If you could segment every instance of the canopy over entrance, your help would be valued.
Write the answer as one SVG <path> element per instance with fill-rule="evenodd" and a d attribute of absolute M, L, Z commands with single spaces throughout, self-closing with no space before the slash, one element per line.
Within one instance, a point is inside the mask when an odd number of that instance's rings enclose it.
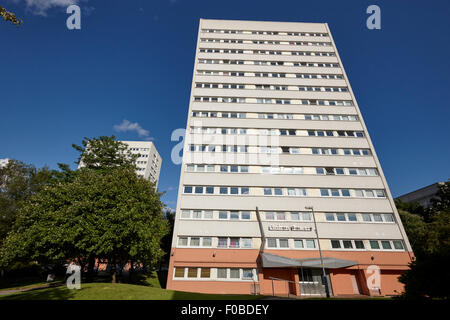
<path fill-rule="evenodd" d="M 281 256 L 268 253 L 261 253 L 262 264 L 263 268 L 273 268 L 294 267 L 317 268 L 322 268 L 320 258 L 293 259 Z M 328 269 L 334 269 L 343 268 L 356 265 L 358 264 L 357 261 L 346 260 L 330 257 L 324 257 L 323 259 L 324 267 Z"/>

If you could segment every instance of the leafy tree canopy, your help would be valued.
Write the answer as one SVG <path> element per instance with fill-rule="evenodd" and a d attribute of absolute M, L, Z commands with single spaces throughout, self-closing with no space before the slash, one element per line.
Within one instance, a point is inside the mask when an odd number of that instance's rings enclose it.
<path fill-rule="evenodd" d="M 98 138 L 84 138 L 81 146 L 74 144 L 71 146 L 81 153 L 80 154 L 76 163 L 81 167 L 107 172 L 109 170 L 119 167 L 126 168 L 124 167 L 136 169 L 135 161 L 139 155 L 137 154 L 133 154 L 128 150 L 128 146 L 124 143 L 115 139 L 115 136 L 101 136 Z"/>
<path fill-rule="evenodd" d="M 19 18 L 17 18 L 15 14 L 11 12 L 9 12 L 4 8 L 0 6 L 0 17 L 3 17 L 4 21 L 9 21 L 18 26 L 19 27 L 23 22 L 24 21 Z"/>

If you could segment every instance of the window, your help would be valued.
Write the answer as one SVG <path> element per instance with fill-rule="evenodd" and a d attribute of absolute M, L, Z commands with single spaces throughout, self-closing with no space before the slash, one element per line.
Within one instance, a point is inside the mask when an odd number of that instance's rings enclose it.
<path fill-rule="evenodd" d="M 337 189 L 331 189 L 331 196 L 339 197 L 340 195 L 339 190 Z"/>
<path fill-rule="evenodd" d="M 379 242 L 375 240 L 370 240 L 370 243 L 371 249 L 380 249 Z"/>
<path fill-rule="evenodd" d="M 240 244 L 239 246 L 239 238 L 230 238 L 230 243 L 229 247 L 232 248 L 239 248 Z"/>
<path fill-rule="evenodd" d="M 197 278 L 198 274 L 198 268 L 188 268 L 188 273 L 187 277 L 190 278 Z"/>
<path fill-rule="evenodd" d="M 213 212 L 208 210 L 209 211 L 205 211 L 204 214 L 204 219 L 212 219 L 213 217 Z"/>
<path fill-rule="evenodd" d="M 384 214 L 383 217 L 384 217 L 384 221 L 387 222 L 394 222 L 394 219 L 392 214 Z"/>
<path fill-rule="evenodd" d="M 178 245 L 181 246 L 187 246 L 188 242 L 188 238 L 186 237 L 179 237 L 178 241 Z"/>
<path fill-rule="evenodd" d="M 211 247 L 212 245 L 212 238 L 210 237 L 206 237 L 202 239 L 202 246 L 205 247 Z"/>
<path fill-rule="evenodd" d="M 277 244 L 276 239 L 270 238 L 268 238 L 267 241 L 267 247 L 270 248 L 276 248 L 277 246 Z"/>
<path fill-rule="evenodd" d="M 346 221 L 346 217 L 344 213 L 338 213 L 336 214 L 337 218 L 337 221 Z"/>
<path fill-rule="evenodd" d="M 219 219 L 228 219 L 228 212 L 226 211 L 219 211 Z"/>
<path fill-rule="evenodd" d="M 280 248 L 289 248 L 288 239 L 279 239 L 279 244 Z"/>
<path fill-rule="evenodd" d="M 373 214 L 374 221 L 377 222 L 381 222 L 383 221 L 382 218 L 381 214 Z"/>
<path fill-rule="evenodd" d="M 251 269 L 243 269 L 242 278 L 242 279 L 246 280 L 250 280 L 253 279 L 253 270 Z"/>
<path fill-rule="evenodd" d="M 300 220 L 300 217 L 298 212 L 294 212 L 290 213 L 291 220 Z"/>
<path fill-rule="evenodd" d="M 244 248 L 252 248 L 252 239 L 250 238 L 242 238 L 241 241 L 241 247 Z"/>
<path fill-rule="evenodd" d="M 320 192 L 321 196 L 329 196 L 329 192 L 328 189 L 320 189 Z"/>
<path fill-rule="evenodd" d="M 192 193 L 192 186 L 185 186 L 184 189 L 184 193 L 189 193 L 187 194 Z"/>
<path fill-rule="evenodd" d="M 358 249 L 363 249 L 365 248 L 364 245 L 363 241 L 359 240 L 355 240 L 354 242 L 355 244 L 355 248 Z"/>
<path fill-rule="evenodd" d="M 326 219 L 326 221 L 335 221 L 335 217 L 333 213 L 325 213 Z"/>
<path fill-rule="evenodd" d="M 222 194 L 228 194 L 228 187 L 220 187 L 219 189 L 219 193 Z"/>
<path fill-rule="evenodd" d="M 227 238 L 218 238 L 218 248 L 226 248 L 228 243 Z"/>
<path fill-rule="evenodd" d="M 343 242 L 343 247 L 347 249 L 352 249 L 353 247 L 352 241 L 350 240 L 345 240 L 341 241 Z"/>
<path fill-rule="evenodd" d="M 371 216 L 370 214 L 365 213 L 363 214 L 362 215 L 363 221 L 366 222 L 370 222 L 372 221 Z"/>
<path fill-rule="evenodd" d="M 303 245 L 303 240 L 299 239 L 294 239 L 294 248 L 301 248 L 305 247 Z"/>
<path fill-rule="evenodd" d="M 230 214 L 230 220 L 239 220 L 239 212 L 235 211 L 231 211 Z"/>
<path fill-rule="evenodd" d="M 200 238 L 198 237 L 191 237 L 190 240 L 190 246 L 200 246 Z"/>
<path fill-rule="evenodd" d="M 190 211 L 188 210 L 183 210 L 181 214 L 181 218 L 188 218 L 186 219 L 190 218 Z"/>
<path fill-rule="evenodd" d="M 357 221 L 357 217 L 356 214 L 352 213 L 348 213 L 347 215 L 348 217 L 348 221 Z"/>
<path fill-rule="evenodd" d="M 201 268 L 201 270 L 200 277 L 203 278 L 210 278 L 210 268 Z"/>
<path fill-rule="evenodd" d="M 383 249 L 391 250 L 392 249 L 390 241 L 381 241 L 381 242 Z"/>
<path fill-rule="evenodd" d="M 178 278 L 184 278 L 185 270 L 185 268 L 181 267 L 176 267 L 175 270 L 175 277 Z"/>
<path fill-rule="evenodd" d="M 302 215 L 302 220 L 305 221 L 310 221 L 312 218 L 312 214 L 309 212 L 303 212 Z"/>
<path fill-rule="evenodd" d="M 315 241 L 311 239 L 307 239 L 306 242 L 306 247 L 311 249 L 315 248 Z"/>
<path fill-rule="evenodd" d="M 217 278 L 224 279 L 228 278 L 227 277 L 227 269 L 225 268 L 218 268 L 217 271 Z"/>
<path fill-rule="evenodd" d="M 274 213 L 272 212 L 265 212 L 265 220 L 274 220 Z"/>
<path fill-rule="evenodd" d="M 230 278 L 233 279 L 239 279 L 240 277 L 240 270 L 235 268 L 230 268 Z"/>
<path fill-rule="evenodd" d="M 333 249 L 341 248 L 341 245 L 339 240 L 331 240 L 331 245 Z"/>
<path fill-rule="evenodd" d="M 284 212 L 277 212 L 276 214 L 277 220 L 286 220 L 286 217 Z"/>
<path fill-rule="evenodd" d="M 197 210 L 193 211 L 193 219 L 201 219 L 202 217 L 202 212 L 200 211 L 195 211 Z"/>
<path fill-rule="evenodd" d="M 245 220 L 249 220 L 250 218 L 250 212 L 248 211 L 245 211 L 241 212 L 241 219 Z"/>
<path fill-rule="evenodd" d="M 402 241 L 398 240 L 394 240 L 393 243 L 395 249 L 398 250 L 403 250 L 404 248 Z"/>

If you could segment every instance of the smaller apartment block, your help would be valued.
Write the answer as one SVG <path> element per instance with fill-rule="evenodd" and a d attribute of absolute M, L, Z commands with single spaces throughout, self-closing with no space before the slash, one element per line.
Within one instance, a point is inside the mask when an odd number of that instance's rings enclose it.
<path fill-rule="evenodd" d="M 157 186 L 161 169 L 162 159 L 152 141 L 120 141 L 128 145 L 128 150 L 133 154 L 137 154 L 141 155 L 136 159 L 137 171 L 137 175 L 156 183 L 156 187 Z"/>
<path fill-rule="evenodd" d="M 157 186 L 161 169 L 162 159 L 152 141 L 120 141 L 128 146 L 128 151 L 133 154 L 140 154 L 136 161 L 136 167 L 137 165 L 136 174 L 139 176 L 154 182 Z M 83 166 L 83 165 L 80 161 L 79 168 Z"/>

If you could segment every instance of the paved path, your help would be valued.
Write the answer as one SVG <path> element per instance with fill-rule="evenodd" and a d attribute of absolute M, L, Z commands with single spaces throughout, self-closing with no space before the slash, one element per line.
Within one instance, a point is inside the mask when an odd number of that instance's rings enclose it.
<path fill-rule="evenodd" d="M 51 283 L 47 284 L 44 284 L 36 286 L 30 287 L 21 288 L 5 290 L 0 290 L 0 296 L 8 295 L 11 294 L 16 293 L 29 291 L 34 290 L 47 288 L 52 287 L 60 286 L 62 284 L 56 283 Z"/>

